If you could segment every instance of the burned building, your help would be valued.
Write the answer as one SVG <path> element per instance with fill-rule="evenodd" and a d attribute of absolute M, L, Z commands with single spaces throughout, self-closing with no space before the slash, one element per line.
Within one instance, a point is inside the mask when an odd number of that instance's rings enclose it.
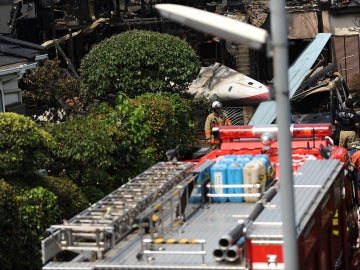
<path fill-rule="evenodd" d="M 224 15 L 265 29 L 270 32 L 270 0 L 244 0 L 240 1 L 224 0 L 211 1 L 207 0 L 195 1 L 129 0 L 15 0 L 13 1 L 1 1 L 0 4 L 7 7 L 3 12 L 7 12 L 6 31 L 2 30 L 5 35 L 44 46 L 50 58 L 57 57 L 64 59 L 64 63 L 72 65 L 71 69 L 75 73 L 83 56 L 88 53 L 92 45 L 97 43 L 110 36 L 132 29 L 150 30 L 172 34 L 185 38 L 199 55 L 205 67 L 216 62 L 224 64 L 263 83 L 270 83 L 273 77 L 272 63 L 265 50 L 255 51 L 242 44 L 234 44 L 210 35 L 198 32 L 160 17 L 153 6 L 159 3 L 173 3 L 191 6 Z M 286 7 L 288 16 L 289 64 L 292 64 L 318 33 L 328 33 L 332 34 L 331 40 L 321 55 L 324 65 L 334 63 L 346 82 L 359 73 L 360 66 L 359 61 L 360 0 L 287 0 Z M 4 29 L 4 20 L 0 25 Z"/>
<path fill-rule="evenodd" d="M 89 45 L 96 43 L 111 35 L 135 28 L 165 32 L 181 36 L 187 35 L 187 39 L 204 59 L 208 58 L 211 63 L 215 61 L 226 63 L 243 73 L 257 77 L 272 77 L 271 73 L 266 75 L 256 63 L 241 63 L 235 58 L 239 54 L 241 59 L 258 57 L 263 66 L 264 62 L 264 57 L 239 46 L 222 42 L 214 37 L 205 37 L 201 34 L 159 17 L 154 8 L 155 4 L 167 2 L 191 6 L 226 15 L 252 24 L 270 30 L 269 14 L 270 10 L 269 0 L 260 0 L 252 1 L 246 0 L 238 1 L 224 0 L 210 1 L 206 0 L 198 1 L 184 1 L 116 0 L 80 0 L 76 1 L 64 0 L 15 0 L 13 1 L 1 1 L 0 4 L 7 6 L 8 14 L 7 26 L 9 34 L 18 39 L 39 44 L 52 40 L 57 39 L 67 54 L 76 64 L 83 55 L 88 51 Z M 288 12 L 288 28 L 290 43 L 290 62 L 292 62 L 316 34 L 322 32 L 331 33 L 335 36 L 345 36 L 358 35 L 359 23 L 360 1 L 356 0 L 288 0 L 285 5 Z M 338 52 L 336 58 L 338 62 L 349 54 L 342 54 Z M 227 53 L 234 56 L 232 60 L 227 59 Z M 342 37 L 343 43 L 348 43 Z M 335 42 L 339 48 L 340 42 Z M 4 30 L 4 21 L 1 26 Z M 353 60 L 347 59 L 346 63 Z"/>

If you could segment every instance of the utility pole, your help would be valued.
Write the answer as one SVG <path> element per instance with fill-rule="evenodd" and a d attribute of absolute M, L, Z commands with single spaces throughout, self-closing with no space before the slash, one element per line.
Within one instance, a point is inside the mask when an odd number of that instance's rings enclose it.
<path fill-rule="evenodd" d="M 275 95 L 277 110 L 278 141 L 279 145 L 280 181 L 280 194 L 282 202 L 281 208 L 283 228 L 283 250 L 285 265 L 285 269 L 297 270 L 299 265 L 298 260 L 298 255 L 296 235 L 295 216 L 295 210 L 293 180 L 292 158 L 291 149 L 290 117 L 291 113 L 289 100 L 288 57 L 288 44 L 287 19 L 284 0 L 271 0 L 270 13 L 271 11 L 271 44 L 273 53 L 274 77 Z"/>

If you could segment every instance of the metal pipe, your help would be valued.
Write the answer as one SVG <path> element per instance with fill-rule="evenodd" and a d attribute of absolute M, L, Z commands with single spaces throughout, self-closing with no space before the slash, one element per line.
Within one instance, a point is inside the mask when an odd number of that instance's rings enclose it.
<path fill-rule="evenodd" d="M 298 260 L 298 252 L 296 236 L 295 209 L 293 182 L 293 175 L 291 151 L 291 136 L 289 127 L 290 125 L 289 83 L 288 72 L 288 45 L 287 18 L 285 8 L 285 0 L 273 0 L 270 2 L 271 28 L 271 32 L 273 51 L 274 79 L 276 105 L 277 107 L 277 116 L 279 152 L 280 174 L 281 179 L 280 184 L 281 188 L 280 191 L 281 199 L 283 203 L 281 209 L 283 225 L 283 238 L 284 242 L 283 249 L 285 268 L 288 269 L 297 270 L 299 265 Z"/>
<path fill-rule="evenodd" d="M 234 262 L 235 261 L 241 257 L 242 257 L 242 254 L 243 248 L 238 247 L 237 245 L 234 245 L 230 247 L 226 252 L 225 260 L 230 262 Z"/>
<path fill-rule="evenodd" d="M 218 248 L 214 250 L 213 253 L 214 260 L 218 262 L 223 261 L 225 258 L 225 250 L 223 250 L 219 248 Z"/>
<path fill-rule="evenodd" d="M 264 203 L 268 202 L 274 197 L 277 192 L 277 188 L 276 187 L 272 187 L 265 193 L 263 199 L 255 204 L 253 211 L 251 213 L 243 223 L 239 224 L 232 230 L 227 234 L 221 237 L 219 241 L 219 245 L 220 249 L 226 250 L 227 249 L 235 243 L 238 239 L 244 235 L 244 231 L 246 224 L 254 220 L 261 212 L 264 208 Z"/>
<path fill-rule="evenodd" d="M 244 257 L 244 253 L 245 239 L 243 235 L 236 244 L 232 246 L 226 251 L 225 256 L 225 260 L 230 261 L 228 262 L 233 262 L 239 259 L 242 261 L 242 260 Z"/>

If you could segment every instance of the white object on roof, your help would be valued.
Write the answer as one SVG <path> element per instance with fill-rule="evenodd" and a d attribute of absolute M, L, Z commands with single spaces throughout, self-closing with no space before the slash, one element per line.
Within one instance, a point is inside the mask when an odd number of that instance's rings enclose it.
<path fill-rule="evenodd" d="M 224 65 L 215 62 L 212 66 L 201 68 L 198 78 L 189 86 L 188 92 L 196 98 L 205 98 L 211 100 L 217 100 L 221 102 L 225 102 L 228 104 L 240 106 L 243 105 L 253 105 L 269 99 L 270 93 L 268 87 L 261 83 Z"/>

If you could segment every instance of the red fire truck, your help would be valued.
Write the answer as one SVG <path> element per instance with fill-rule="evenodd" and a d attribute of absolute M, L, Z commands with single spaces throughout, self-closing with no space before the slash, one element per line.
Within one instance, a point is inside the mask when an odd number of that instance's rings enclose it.
<path fill-rule="evenodd" d="M 283 179 L 279 173 L 277 125 L 257 126 L 227 126 L 218 128 L 216 133 L 221 141 L 220 149 L 213 150 L 196 161 L 183 162 L 159 162 L 64 224 L 53 225 L 47 231 L 47 237 L 42 241 L 43 269 L 234 269 L 285 269 L 283 250 L 283 224 L 281 214 L 282 201 L 279 193 Z M 330 137 L 332 132 L 331 124 L 295 124 L 290 127 L 292 139 L 292 159 L 295 212 L 296 237 L 300 269 L 358 269 L 358 199 L 353 167 L 346 149 L 333 145 Z M 73 252 L 76 256 L 71 261 L 63 262 L 50 259 L 65 250 Z"/>

